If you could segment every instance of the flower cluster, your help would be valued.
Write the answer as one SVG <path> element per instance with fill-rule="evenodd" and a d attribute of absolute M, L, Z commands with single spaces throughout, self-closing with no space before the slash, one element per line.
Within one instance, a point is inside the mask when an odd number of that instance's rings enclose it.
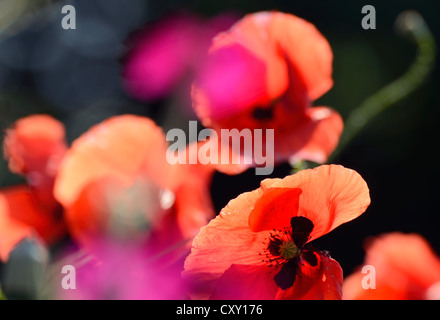
<path fill-rule="evenodd" d="M 174 16 L 134 35 L 130 40 L 130 48 L 123 62 L 123 83 L 127 93 L 140 100 L 159 99 L 175 91 L 182 80 L 191 99 L 194 114 L 205 127 L 217 132 L 226 129 L 238 135 L 242 129 L 272 129 L 274 133 L 272 146 L 274 165 L 307 160 L 318 164 L 315 168 L 300 170 L 291 175 L 262 179 L 259 188 L 247 190 L 233 199 L 218 213 L 213 206 L 212 192 L 221 193 L 218 189 L 212 190 L 212 178 L 217 171 L 234 176 L 260 164 L 256 161 L 217 164 L 196 162 L 172 163 L 166 160 L 170 144 L 162 129 L 153 119 L 138 115 L 115 115 L 93 126 L 69 144 L 66 140 L 64 124 L 49 115 L 30 115 L 16 121 L 5 132 L 3 147 L 10 171 L 24 177 L 23 184 L 0 189 L 0 261 L 6 265 L 25 239 L 39 239 L 46 248 L 53 248 L 66 241 L 73 245 L 50 265 L 56 276 L 51 282 L 51 297 L 59 299 L 395 299 L 440 298 L 440 261 L 421 236 L 396 233 L 380 236 L 368 245 L 365 264 L 375 267 L 374 290 L 365 290 L 365 274 L 360 270 L 346 278 L 340 265 L 325 248 L 316 248 L 313 241 L 365 213 L 370 203 L 370 192 L 366 182 L 357 171 L 335 164 L 324 164 L 337 146 L 343 130 L 343 121 L 338 112 L 328 106 L 313 106 L 314 102 L 332 87 L 332 50 L 329 43 L 313 24 L 291 14 L 274 11 L 249 14 L 231 25 L 231 16 L 202 21 L 191 16 Z M 76 272 L 74 291 L 61 287 L 59 265 L 73 265 Z M 206 141 L 186 144 L 185 152 L 201 149 Z M 16 294 L 9 282 L 2 287 L 6 296 Z M 245 156 L 242 149 L 234 149 L 240 158 Z M 269 141 L 261 141 L 263 149 Z"/>

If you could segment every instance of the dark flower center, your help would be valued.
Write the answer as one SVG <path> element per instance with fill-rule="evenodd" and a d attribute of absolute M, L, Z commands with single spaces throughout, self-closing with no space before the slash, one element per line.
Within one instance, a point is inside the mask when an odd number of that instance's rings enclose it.
<path fill-rule="evenodd" d="M 311 232 L 314 226 L 310 220 L 304 217 L 293 217 L 290 222 L 291 226 L 282 230 L 274 230 L 269 237 L 269 242 L 265 253 L 266 259 L 263 261 L 268 263 L 270 267 L 281 267 L 278 273 L 274 276 L 274 280 L 281 289 L 285 290 L 293 286 L 298 271 L 299 265 L 303 260 L 312 266 L 316 266 L 318 262 L 315 250 L 310 244 L 307 244 Z"/>
<path fill-rule="evenodd" d="M 252 114 L 253 118 L 257 119 L 258 120 L 271 120 L 273 117 L 273 109 L 272 107 L 266 108 L 261 107 L 257 107 L 253 109 Z"/>
<path fill-rule="evenodd" d="M 276 106 L 279 101 L 279 99 L 275 99 L 267 106 L 256 106 L 252 111 L 252 117 L 257 120 L 264 121 L 269 121 L 273 119 L 274 117 L 274 110 Z"/>

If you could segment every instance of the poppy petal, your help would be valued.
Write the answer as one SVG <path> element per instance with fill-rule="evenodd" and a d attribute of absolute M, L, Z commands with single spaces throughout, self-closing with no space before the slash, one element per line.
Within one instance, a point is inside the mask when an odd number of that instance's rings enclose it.
<path fill-rule="evenodd" d="M 274 229 L 278 230 L 282 230 L 290 225 L 291 217 L 298 215 L 299 200 L 302 190 L 298 188 L 263 188 L 263 194 L 256 202 L 249 216 L 249 228 L 255 232 Z"/>
<path fill-rule="evenodd" d="M 60 163 L 67 149 L 67 144 L 65 140 L 65 132 L 64 125 L 60 122 L 48 115 L 33 115 L 17 120 L 10 129 L 7 129 L 4 141 L 4 152 L 9 164 L 9 169 L 13 172 L 25 176 L 29 185 L 33 188 L 33 192 L 42 206 L 44 206 L 46 210 L 51 212 L 57 209 L 58 205 L 55 200 L 53 194 L 53 188 L 54 178 L 56 174 Z"/>
<path fill-rule="evenodd" d="M 312 250 L 304 249 L 301 254 L 301 258 L 306 262 L 312 267 L 314 267 L 318 265 L 318 260 L 316 254 L 316 250 Z"/>
<path fill-rule="evenodd" d="M 58 164 L 67 148 L 65 140 L 65 130 L 62 123 L 47 115 L 32 115 L 18 120 L 13 125 L 11 129 L 7 129 L 4 144 L 4 150 L 6 158 L 9 162 L 9 169 L 15 173 L 27 175 L 32 174 L 41 176 L 41 178 L 46 177 L 54 177 L 57 171 Z"/>
<path fill-rule="evenodd" d="M 188 174 L 186 178 L 190 180 L 180 186 L 176 192 L 176 202 L 177 222 L 181 229 L 184 237 L 186 239 L 193 237 L 199 232 L 200 228 L 206 225 L 215 215 L 209 190 L 210 178 L 206 177 L 206 180 L 201 180 L 199 174 L 192 175 Z"/>
<path fill-rule="evenodd" d="M 56 181 L 54 191 L 56 199 L 65 206 L 69 206 L 78 196 L 82 189 L 93 181 L 109 175 L 128 183 L 132 182 L 137 175 L 143 173 L 160 185 L 166 185 L 168 181 L 168 164 L 166 160 L 166 144 L 165 137 L 161 129 L 149 118 L 131 115 L 123 115 L 113 117 L 93 127 L 73 142 L 72 146 L 66 154 L 60 167 Z"/>
<path fill-rule="evenodd" d="M 270 15 L 270 35 L 277 41 L 287 58 L 287 60 L 293 64 L 295 69 L 295 76 L 300 77 L 306 88 L 310 100 L 313 101 L 320 97 L 331 88 L 333 84 L 332 75 L 332 68 L 333 54 L 330 46 L 328 42 L 312 23 L 293 15 L 280 12 L 272 12 Z"/>
<path fill-rule="evenodd" d="M 212 300 L 273 300 L 279 289 L 273 280 L 273 270 L 265 266 L 241 265 L 234 264 L 226 270 L 217 283 L 210 298 Z"/>
<path fill-rule="evenodd" d="M 220 120 L 225 117 L 237 114 L 256 105 L 266 106 L 286 91 L 288 84 L 288 77 L 287 66 L 275 43 L 268 44 L 272 38 L 268 32 L 263 15 L 253 14 L 246 16 L 227 31 L 219 34 L 214 38 L 207 63 L 201 70 L 193 88 L 193 98 L 195 110 L 206 126 L 211 126 L 211 122 Z M 229 68 L 223 68 L 226 64 Z M 227 96 L 223 92 L 228 92 Z"/>
<path fill-rule="evenodd" d="M 329 232 L 341 224 L 350 221 L 363 213 L 370 203 L 369 190 L 364 180 L 356 171 L 337 165 L 323 165 L 313 169 L 304 170 L 283 179 L 267 179 L 262 182 L 261 187 L 263 195 L 254 205 L 249 217 L 249 227 L 254 231 L 277 229 L 279 230 L 289 226 L 291 217 L 304 216 L 312 222 L 314 227 L 310 234 L 309 242 Z"/>
<path fill-rule="evenodd" d="M 261 196 L 262 190 L 258 189 L 251 192 L 243 193 L 235 199 L 231 200 L 215 219 L 211 220 L 209 224 L 201 229 L 192 244 L 191 254 L 186 259 L 183 275 L 186 279 L 194 284 L 197 289 L 194 289 L 199 297 L 206 297 L 212 289 L 218 279 L 233 264 L 256 265 L 265 265 L 261 255 L 267 247 L 266 239 L 269 237 L 269 232 L 250 232 L 248 220 L 251 209 L 256 201 Z"/>
<path fill-rule="evenodd" d="M 291 162 L 303 159 L 319 163 L 324 163 L 337 146 L 343 130 L 343 120 L 339 113 L 328 107 L 314 107 L 306 110 L 307 120 L 303 122 L 294 130 L 286 134 L 278 139 L 279 142 L 276 147 L 277 156 L 281 159 L 289 158 Z"/>
<path fill-rule="evenodd" d="M 1 190 L 0 195 L 0 259 L 4 261 L 8 258 L 10 252 L 15 245 L 24 237 L 36 232 L 49 244 L 51 244 L 60 239 L 66 232 L 64 221 L 60 217 L 56 217 L 47 212 L 43 211 L 38 207 L 38 203 L 31 192 L 29 190 L 28 186 L 22 185 Z"/>
<path fill-rule="evenodd" d="M 345 300 L 406 300 L 407 296 L 405 290 L 401 290 L 402 287 L 404 288 L 406 284 L 402 285 L 397 283 L 397 288 L 394 284 L 380 283 L 380 286 L 376 281 L 376 287 L 373 289 L 365 289 L 361 286 L 366 276 L 367 275 L 359 270 L 348 276 L 344 279 L 343 288 L 343 293 L 342 298 Z"/>
<path fill-rule="evenodd" d="M 409 278 L 414 280 L 419 285 L 423 287 L 428 287 L 432 284 L 440 281 L 440 259 L 435 253 L 429 243 L 421 236 L 417 234 L 406 234 L 398 232 L 395 232 L 379 236 L 372 241 L 367 247 L 367 252 L 366 263 L 375 266 L 377 271 L 383 271 L 383 275 L 389 279 L 392 277 L 391 273 L 398 274 L 404 274 Z"/>
<path fill-rule="evenodd" d="M 31 235 L 34 229 L 19 221 L 12 219 L 5 213 L 8 209 L 6 209 L 2 198 L 0 201 L 0 240 L 0 261 L 7 261 L 10 253 L 17 244 L 24 238 Z"/>
<path fill-rule="evenodd" d="M 267 96 L 267 90 L 265 81 L 266 77 L 266 68 L 264 62 L 260 60 L 248 50 L 244 47 L 238 44 L 234 44 L 217 50 L 211 54 L 207 63 L 202 72 L 200 72 L 197 84 L 199 91 L 195 91 L 193 96 L 196 102 L 197 109 L 201 118 L 205 118 L 219 120 L 223 118 L 247 109 L 256 104 L 267 104 L 270 100 Z M 203 101 L 210 101 L 203 106 Z M 205 96 L 202 101 L 201 93 Z M 227 64 L 228 68 L 223 67 Z"/>
<path fill-rule="evenodd" d="M 319 253 L 318 255 L 319 263 L 319 268 L 311 267 L 306 264 L 300 264 L 294 285 L 286 290 L 280 290 L 275 299 L 290 300 L 340 300 L 342 296 L 342 290 L 343 272 L 338 262 L 331 258 L 325 254 Z M 312 268 L 314 270 L 306 270 Z"/>
<path fill-rule="evenodd" d="M 314 225 L 309 241 L 311 241 L 329 232 L 340 225 L 356 218 L 364 212 L 370 203 L 369 189 L 366 183 L 360 175 L 355 171 L 339 165 L 323 165 L 316 168 L 304 170 L 280 180 L 273 180 L 270 185 L 270 188 L 298 188 L 302 190 L 299 200 L 298 216 L 303 216 L 309 219 Z M 260 217 L 264 220 L 264 214 Z"/>
<path fill-rule="evenodd" d="M 375 290 L 369 290 L 362 287 L 363 279 L 368 279 L 368 275 L 370 271 L 362 273 L 361 270 L 355 272 L 344 281 L 344 299 L 401 299 L 406 300 L 423 299 L 427 299 L 429 288 L 435 284 L 440 282 L 440 259 L 435 253 L 427 241 L 421 236 L 417 234 L 406 234 L 398 232 L 391 232 L 393 233 L 384 234 L 369 240 L 367 243 L 366 256 L 364 264 L 369 266 L 374 267 L 375 277 Z"/>
<path fill-rule="evenodd" d="M 181 159 L 183 163 L 177 163 L 170 166 L 170 171 L 169 176 L 173 178 L 169 180 L 168 190 L 172 192 L 174 197 L 172 201 L 174 206 L 176 216 L 174 218 L 179 226 L 184 239 L 188 239 L 193 237 L 199 232 L 200 228 L 206 225 L 215 216 L 209 188 L 212 178 L 217 166 L 208 161 L 208 163 L 200 163 L 200 156 L 201 149 L 212 140 L 190 143 L 184 151 L 185 159 Z M 217 160 L 217 148 L 213 149 L 209 148 L 210 152 L 214 152 L 213 159 Z M 197 154 L 197 162 L 192 164 L 191 158 L 191 154 Z"/>
<path fill-rule="evenodd" d="M 288 72 L 284 57 L 280 51 L 275 38 L 272 34 L 269 26 L 272 16 L 272 12 L 259 12 L 252 14 L 248 14 L 236 23 L 227 31 L 220 34 L 214 39 L 211 50 L 212 53 L 220 48 L 232 46 L 234 44 L 239 44 L 245 48 L 261 61 L 265 62 L 266 70 L 266 96 L 269 101 L 278 97 L 287 89 L 289 80 Z"/>
<path fill-rule="evenodd" d="M 83 188 L 75 201 L 65 209 L 65 215 L 71 236 L 82 245 L 97 252 L 103 241 L 118 239 L 130 239 L 132 243 L 143 241 L 149 235 L 151 230 L 163 216 L 164 212 L 160 205 L 160 188 L 150 181 L 145 181 L 137 178 L 132 184 L 128 185 L 122 181 L 110 176 L 95 180 Z"/>

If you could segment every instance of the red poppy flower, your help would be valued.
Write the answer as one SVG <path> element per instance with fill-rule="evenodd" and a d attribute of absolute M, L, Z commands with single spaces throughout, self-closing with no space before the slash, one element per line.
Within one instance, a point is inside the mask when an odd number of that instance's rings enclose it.
<path fill-rule="evenodd" d="M 342 119 L 337 112 L 327 107 L 311 107 L 311 103 L 330 89 L 333 83 L 332 76 L 332 51 L 327 41 L 312 24 L 291 14 L 276 12 L 261 12 L 245 16 L 227 31 L 219 34 L 214 38 L 208 59 L 193 86 L 193 105 L 203 124 L 218 131 L 222 129 L 274 129 L 274 162 L 278 163 L 287 160 L 305 159 L 321 163 L 325 161 L 336 146 L 343 128 Z"/>
<path fill-rule="evenodd" d="M 62 237 L 65 232 L 65 226 L 61 214 L 61 208 L 53 196 L 53 185 L 58 166 L 67 148 L 63 125 L 58 121 L 47 115 L 33 115 L 18 120 L 6 133 L 4 141 L 4 152 L 11 171 L 26 177 L 28 184 L 11 187 L 0 190 L 0 259 L 5 261 L 13 248 L 22 238 L 35 232 L 50 244 Z"/>
<path fill-rule="evenodd" d="M 281 179 L 264 179 L 259 189 L 242 194 L 228 204 L 215 219 L 202 229 L 194 241 L 191 253 L 186 260 L 183 276 L 195 286 L 190 295 L 194 298 L 229 299 L 341 299 L 342 271 L 338 263 L 325 252 L 318 250 L 311 245 L 311 241 L 329 232 L 338 226 L 357 217 L 365 211 L 370 202 L 368 187 L 360 175 L 354 171 L 337 165 L 330 165 L 302 171 L 294 175 Z"/>
<path fill-rule="evenodd" d="M 194 236 L 196 232 L 212 218 L 214 214 L 209 194 L 209 184 L 213 169 L 207 166 L 189 165 L 171 165 L 166 161 L 167 143 L 161 129 L 149 118 L 131 115 L 113 117 L 93 127 L 73 142 L 60 167 L 55 186 L 55 196 L 65 209 L 65 214 L 68 226 L 73 238 L 88 249 L 101 246 L 101 242 L 113 239 L 129 239 L 141 242 L 146 242 L 151 253 L 162 251 L 166 248 Z"/>
<path fill-rule="evenodd" d="M 421 236 L 417 234 L 405 234 L 397 232 L 381 235 L 367 242 L 366 255 L 364 265 L 372 266 L 374 271 L 363 272 L 359 269 L 345 279 L 343 287 L 343 298 L 347 300 L 407 300 L 440 299 L 440 259 L 432 249 L 428 242 Z"/>

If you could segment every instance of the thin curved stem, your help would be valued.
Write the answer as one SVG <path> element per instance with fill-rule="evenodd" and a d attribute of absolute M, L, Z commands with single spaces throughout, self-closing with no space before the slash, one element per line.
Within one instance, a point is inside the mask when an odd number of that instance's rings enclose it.
<path fill-rule="evenodd" d="M 429 75 L 434 66 L 436 51 L 436 44 L 433 36 L 421 15 L 414 11 L 405 11 L 398 16 L 395 23 L 396 31 L 412 39 L 417 45 L 418 51 L 415 59 L 406 72 L 399 78 L 384 87 L 369 97 L 350 114 L 345 123 L 345 127 L 338 146 L 331 156 L 328 160 L 330 164 L 340 153 L 355 137 L 374 117 L 398 101 L 406 97 L 420 86 Z"/>

